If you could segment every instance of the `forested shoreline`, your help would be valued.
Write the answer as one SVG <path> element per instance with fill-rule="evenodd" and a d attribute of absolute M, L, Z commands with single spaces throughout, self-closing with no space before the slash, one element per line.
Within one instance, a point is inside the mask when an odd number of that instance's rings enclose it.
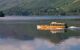
<path fill-rule="evenodd" d="M 63 16 L 68 15 L 66 16 L 70 15 L 69 16 L 73 15 L 71 16 L 76 15 L 80 15 L 80 9 L 76 9 L 68 11 L 67 12 L 61 9 L 57 8 L 37 8 L 29 9 L 25 9 L 17 7 L 10 9 L 3 12 L 7 15 L 17 15 L 26 16 L 37 15 L 41 16 L 48 15 L 52 16 L 52 15 L 56 16 L 63 15 Z"/>

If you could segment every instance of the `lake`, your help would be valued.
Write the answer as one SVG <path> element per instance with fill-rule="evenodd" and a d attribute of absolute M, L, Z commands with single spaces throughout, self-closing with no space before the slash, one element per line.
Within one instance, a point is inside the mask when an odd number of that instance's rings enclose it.
<path fill-rule="evenodd" d="M 41 17 L 28 17 L 24 16 L 26 17 L 17 16 L 19 17 L 15 16 L 16 17 L 11 16 L 11 18 L 9 15 L 8 17 L 4 17 L 2 18 L 1 16 L 0 21 L 0 49 L 3 50 L 80 50 L 80 29 L 76 30 L 78 29 L 67 29 L 67 32 L 63 32 L 63 33 L 61 32 L 53 34 L 49 31 L 43 31 L 37 30 L 36 26 L 40 24 L 46 24 L 46 25 L 51 23 L 52 22 L 59 22 L 68 23 L 66 24 L 70 27 L 71 26 L 80 27 L 80 18 L 79 16 L 75 17 L 77 16 L 73 16 L 69 17 L 71 16 L 65 17 L 63 19 L 63 15 L 62 17 L 51 17 L 53 16 L 49 17 L 45 17 L 47 16 Z"/>

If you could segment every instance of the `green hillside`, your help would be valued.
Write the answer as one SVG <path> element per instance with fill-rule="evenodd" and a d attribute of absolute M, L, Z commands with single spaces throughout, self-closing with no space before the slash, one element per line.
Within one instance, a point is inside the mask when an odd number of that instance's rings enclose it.
<path fill-rule="evenodd" d="M 8 15 L 80 15 L 80 0 L 0 0 L 0 9 L 2 12 L 3 10 L 5 14 Z"/>

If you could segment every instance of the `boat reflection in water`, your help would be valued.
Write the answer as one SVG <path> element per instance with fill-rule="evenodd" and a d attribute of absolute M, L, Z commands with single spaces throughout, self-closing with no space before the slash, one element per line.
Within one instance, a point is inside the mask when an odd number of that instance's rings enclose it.
<path fill-rule="evenodd" d="M 67 24 L 65 23 L 63 23 L 51 22 L 50 25 L 37 25 L 37 29 L 39 30 L 43 30 L 47 31 L 45 30 L 49 31 L 54 34 L 55 33 L 62 32 L 66 32 L 67 26 Z"/>

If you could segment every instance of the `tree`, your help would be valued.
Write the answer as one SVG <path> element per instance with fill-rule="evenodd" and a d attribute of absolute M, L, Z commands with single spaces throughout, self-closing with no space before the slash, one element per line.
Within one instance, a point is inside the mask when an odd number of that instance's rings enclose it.
<path fill-rule="evenodd" d="M 0 17 L 4 17 L 4 14 L 1 10 L 0 13 Z"/>

